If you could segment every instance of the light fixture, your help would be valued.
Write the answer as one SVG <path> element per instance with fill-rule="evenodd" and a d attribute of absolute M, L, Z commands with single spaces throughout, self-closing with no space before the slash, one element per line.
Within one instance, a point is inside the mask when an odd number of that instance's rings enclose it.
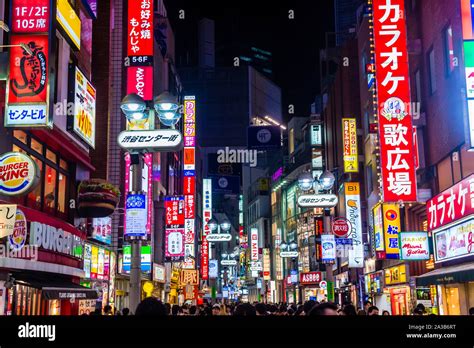
<path fill-rule="evenodd" d="M 289 246 L 290 246 L 290 249 L 296 249 L 298 247 L 297 243 L 293 241 L 294 242 L 291 242 Z"/>
<path fill-rule="evenodd" d="M 227 253 L 223 253 L 220 255 L 224 258 L 227 258 L 229 255 Z"/>
<path fill-rule="evenodd" d="M 138 120 L 145 119 L 147 116 L 145 112 L 144 112 L 146 108 L 146 104 L 142 97 L 134 93 L 125 96 L 122 100 L 120 106 L 121 109 L 127 118 L 133 120 Z"/>
<path fill-rule="evenodd" d="M 225 232 L 229 231 L 231 228 L 231 223 L 229 222 L 230 221 L 226 219 L 220 223 L 220 225 L 221 229 Z"/>
<path fill-rule="evenodd" d="M 279 247 L 281 248 L 279 249 L 285 249 L 289 246 L 284 242 L 280 243 Z"/>
<path fill-rule="evenodd" d="M 216 220 L 212 218 L 207 222 L 207 224 L 211 231 L 215 231 L 217 229 L 218 225 Z"/>
<path fill-rule="evenodd" d="M 179 110 L 178 111 L 179 106 L 176 98 L 168 92 L 166 91 L 154 98 L 154 102 L 153 100 L 155 110 L 157 113 L 160 120 L 164 125 L 172 127 L 180 120 L 181 116 Z"/>
<path fill-rule="evenodd" d="M 311 173 L 309 172 L 304 172 L 300 174 L 298 178 L 298 184 L 299 188 L 303 191 L 307 191 L 311 189 L 312 188 L 314 179 L 313 178 Z"/>
<path fill-rule="evenodd" d="M 329 171 L 327 170 L 320 176 L 319 181 L 323 189 L 328 190 L 329 190 L 333 187 L 335 180 L 335 176 Z"/>

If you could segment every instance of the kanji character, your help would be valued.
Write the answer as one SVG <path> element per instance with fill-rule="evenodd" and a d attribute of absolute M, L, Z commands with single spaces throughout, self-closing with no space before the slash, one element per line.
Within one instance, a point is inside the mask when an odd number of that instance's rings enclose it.
<path fill-rule="evenodd" d="M 388 170 L 409 169 L 409 166 L 406 160 L 402 158 L 403 153 L 404 154 L 409 154 L 409 149 L 403 150 L 397 147 L 393 150 L 388 150 L 387 153 L 387 159 L 388 159 L 386 167 Z M 395 160 L 393 160 L 393 156 L 395 156 Z"/>
<path fill-rule="evenodd" d="M 403 137 L 408 133 L 408 128 L 399 123 L 397 124 L 390 124 L 384 125 L 385 144 L 395 146 L 399 146 L 402 142 L 404 145 L 408 145 L 408 144 L 407 140 Z"/>
<path fill-rule="evenodd" d="M 412 188 L 412 183 L 410 179 L 409 173 L 401 172 L 396 173 L 390 172 L 388 178 L 389 185 L 387 189 L 395 194 L 399 196 L 402 195 L 410 195 Z"/>

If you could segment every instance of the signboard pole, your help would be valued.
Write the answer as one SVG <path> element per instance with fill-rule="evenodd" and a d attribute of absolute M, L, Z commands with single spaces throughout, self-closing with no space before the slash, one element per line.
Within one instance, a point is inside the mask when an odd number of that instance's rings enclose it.
<path fill-rule="evenodd" d="M 331 234 L 332 227 L 331 224 L 331 212 L 329 208 L 325 208 L 324 211 L 323 223 L 324 227 L 324 233 L 329 234 Z M 326 263 L 326 280 L 328 284 L 334 282 L 334 277 L 332 267 L 332 263 L 328 263 L 327 265 Z M 328 301 L 332 301 L 329 299 L 334 297 L 330 294 L 330 290 L 328 285 Z"/>
<path fill-rule="evenodd" d="M 141 299 L 141 242 L 140 237 L 131 237 L 131 259 L 130 282 L 130 310 L 134 313 Z M 141 154 L 132 155 L 131 171 L 132 173 L 132 190 L 136 193 L 141 191 L 142 175 L 142 165 L 141 167 L 142 158 Z"/>

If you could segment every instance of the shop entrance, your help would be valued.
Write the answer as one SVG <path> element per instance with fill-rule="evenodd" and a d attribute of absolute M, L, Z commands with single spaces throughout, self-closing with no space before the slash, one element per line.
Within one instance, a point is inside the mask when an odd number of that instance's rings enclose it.
<path fill-rule="evenodd" d="M 390 293 L 391 299 L 392 315 L 409 315 L 408 300 L 407 293 L 406 289 L 402 288 L 403 289 L 391 289 Z"/>

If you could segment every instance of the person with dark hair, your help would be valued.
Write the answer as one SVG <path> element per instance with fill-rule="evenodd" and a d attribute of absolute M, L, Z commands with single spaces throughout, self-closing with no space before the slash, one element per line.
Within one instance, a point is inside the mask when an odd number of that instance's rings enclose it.
<path fill-rule="evenodd" d="M 421 303 L 419 303 L 415 308 L 413 314 L 416 315 L 424 315 L 426 313 L 426 309 L 424 305 Z"/>
<path fill-rule="evenodd" d="M 317 303 L 313 300 L 308 300 L 310 301 L 306 301 L 303 306 L 303 310 L 305 314 L 305 315 L 309 315 L 309 313 L 311 310 L 316 304 Z"/>
<path fill-rule="evenodd" d="M 364 316 L 368 314 L 363 310 L 363 309 L 359 309 L 357 313 L 358 316 Z"/>
<path fill-rule="evenodd" d="M 140 316 L 165 316 L 167 315 L 167 311 L 165 305 L 160 301 L 154 297 L 147 297 L 139 303 L 135 312 L 135 315 Z"/>
<path fill-rule="evenodd" d="M 364 310 L 366 313 L 367 315 L 368 313 L 369 306 L 370 308 L 372 305 L 372 303 L 369 299 L 368 301 L 364 301 Z"/>
<path fill-rule="evenodd" d="M 130 312 L 129 308 L 123 308 L 122 313 L 123 316 L 127 316 L 131 313 Z"/>
<path fill-rule="evenodd" d="M 297 316 L 305 315 L 304 314 L 304 307 L 301 303 L 299 306 L 298 304 L 297 310 L 294 315 Z"/>
<path fill-rule="evenodd" d="M 470 315 L 474 316 L 474 307 L 471 307 L 469 310 L 469 315 Z"/>
<path fill-rule="evenodd" d="M 110 305 L 106 305 L 105 307 L 104 305 L 104 315 L 108 315 L 109 316 L 113 315 L 112 311 L 112 307 Z"/>
<path fill-rule="evenodd" d="M 266 306 L 264 303 L 258 303 L 255 305 L 256 315 L 259 316 L 265 316 L 267 315 Z"/>
<path fill-rule="evenodd" d="M 196 316 L 198 311 L 198 310 L 197 306 L 193 305 L 192 305 L 189 310 L 189 315 L 192 316 Z"/>
<path fill-rule="evenodd" d="M 352 304 L 346 304 L 343 308 L 341 312 L 342 315 L 351 316 L 356 316 L 357 314 L 355 306 Z"/>
<path fill-rule="evenodd" d="M 172 315 L 174 316 L 178 316 L 181 311 L 181 309 L 179 305 L 173 305 L 172 310 Z"/>
<path fill-rule="evenodd" d="M 234 316 L 256 316 L 256 311 L 254 306 L 253 306 L 249 303 L 240 303 L 236 308 L 234 312 Z"/>
<path fill-rule="evenodd" d="M 378 307 L 374 306 L 370 306 L 368 309 L 368 314 L 369 316 L 374 315 L 379 315 L 379 311 Z"/>
<path fill-rule="evenodd" d="M 311 316 L 315 316 L 326 315 L 324 316 L 333 315 L 338 315 L 337 311 L 338 309 L 337 305 L 331 302 L 325 302 L 320 304 L 313 307 L 310 311 L 308 315 Z"/>
<path fill-rule="evenodd" d="M 215 316 L 221 315 L 220 314 L 221 310 L 221 306 L 218 304 L 214 304 L 212 308 L 212 315 Z"/>
<path fill-rule="evenodd" d="M 100 308 L 96 308 L 93 312 L 90 313 L 90 315 L 96 315 L 101 316 L 102 314 L 102 312 Z"/>
<path fill-rule="evenodd" d="M 383 316 L 390 316 L 391 315 L 389 311 L 385 310 L 383 310 L 382 315 Z"/>

